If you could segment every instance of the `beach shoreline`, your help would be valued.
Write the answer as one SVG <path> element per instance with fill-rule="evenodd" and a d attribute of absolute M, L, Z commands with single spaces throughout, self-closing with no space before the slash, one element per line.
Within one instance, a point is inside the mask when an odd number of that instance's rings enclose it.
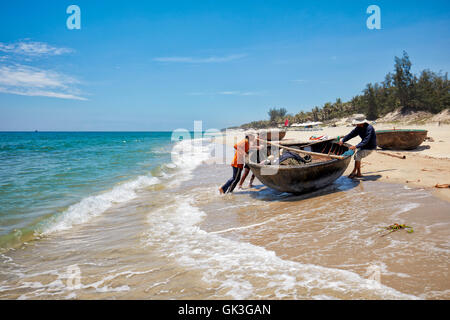
<path fill-rule="evenodd" d="M 231 175 L 230 161 L 213 162 L 214 148 L 225 145 L 211 143 L 205 139 L 194 148 L 191 140 L 177 142 L 171 150 L 179 155 L 168 164 L 168 148 L 164 147 L 167 137 L 154 147 L 155 155 L 165 155 L 158 161 L 160 170 L 152 170 L 151 176 L 157 180 L 151 185 L 145 183 L 138 188 L 133 181 L 146 182 L 138 177 L 120 186 L 136 186 L 126 201 L 116 201 L 117 185 L 113 185 L 99 195 L 88 195 L 88 204 L 104 199 L 101 195 L 107 195 L 107 201 L 115 203 L 82 221 L 75 219 L 87 211 L 79 207 L 87 201 L 79 200 L 78 211 L 69 210 L 62 221 L 67 228 L 60 228 L 18 248 L 1 254 L 0 298 L 7 299 L 297 299 L 448 299 L 448 203 L 435 198 L 427 190 L 374 181 L 353 180 L 343 176 L 325 188 L 300 196 L 279 192 L 266 187 L 256 179 L 254 189 L 237 189 L 231 194 L 219 196 L 217 189 Z M 412 235 L 404 230 L 388 235 L 385 227 L 396 223 L 405 224 L 415 229 Z M 74 291 L 67 279 L 71 270 L 79 270 L 80 288 Z M 227 154 L 234 154 L 233 143 L 240 136 L 226 135 Z M 380 276 L 378 280 L 370 278 L 376 274 Z M 429 265 L 435 266 L 430 273 Z"/>
<path fill-rule="evenodd" d="M 424 188 L 440 199 L 450 202 L 450 188 L 437 188 L 435 185 L 450 184 L 450 125 L 428 124 L 424 125 L 374 124 L 375 130 L 398 129 L 418 129 L 427 130 L 429 139 L 423 142 L 417 149 L 408 151 L 396 151 L 378 149 L 362 161 L 362 172 L 364 176 L 361 180 L 367 180 L 398 184 L 413 187 Z M 337 126 L 335 127 L 326 127 L 311 131 L 288 130 L 283 141 L 295 140 L 308 142 L 311 136 L 343 137 L 352 130 L 354 126 Z M 237 141 L 244 138 L 244 132 L 236 130 L 227 130 L 224 141 L 227 145 L 232 145 Z M 349 175 L 353 168 L 354 162 L 353 160 L 343 175 Z M 361 138 L 357 137 L 347 142 L 353 145 L 358 144 Z M 404 155 L 405 159 L 401 159 Z"/>

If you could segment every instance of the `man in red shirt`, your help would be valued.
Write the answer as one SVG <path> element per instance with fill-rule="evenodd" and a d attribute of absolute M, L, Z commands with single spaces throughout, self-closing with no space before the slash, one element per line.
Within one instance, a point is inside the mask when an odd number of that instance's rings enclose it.
<path fill-rule="evenodd" d="M 238 189 L 242 189 L 243 184 L 250 171 L 250 167 L 249 167 L 248 163 L 245 163 L 243 171 L 243 175 L 239 183 L 238 188 Z M 255 178 L 255 176 L 252 172 L 252 175 L 250 179 L 249 188 L 253 188 L 253 182 Z M 254 159 L 252 160 L 257 162 L 255 163 L 260 163 L 260 155 L 258 150 L 256 153 L 256 159 Z M 257 146 L 254 148 L 250 148 L 253 149 L 259 150 L 262 148 L 259 146 L 259 142 L 257 139 L 256 144 Z M 257 136 L 259 139 L 259 134 Z M 255 154 L 252 155 L 255 156 Z"/>
<path fill-rule="evenodd" d="M 231 164 L 233 171 L 233 175 L 219 190 L 220 194 L 228 193 L 232 193 L 240 179 L 241 175 L 244 165 L 245 160 L 245 156 L 249 151 L 249 143 L 254 143 L 255 137 L 251 135 L 246 135 L 245 139 L 234 145 L 235 153 L 233 160 Z"/>

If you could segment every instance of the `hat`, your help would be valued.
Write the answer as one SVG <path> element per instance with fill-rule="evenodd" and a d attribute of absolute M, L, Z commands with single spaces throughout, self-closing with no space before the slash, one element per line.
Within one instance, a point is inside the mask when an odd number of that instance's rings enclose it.
<path fill-rule="evenodd" d="M 360 124 L 369 123 L 365 117 L 364 115 L 356 115 L 353 120 L 352 123 L 352 125 L 356 125 Z"/>

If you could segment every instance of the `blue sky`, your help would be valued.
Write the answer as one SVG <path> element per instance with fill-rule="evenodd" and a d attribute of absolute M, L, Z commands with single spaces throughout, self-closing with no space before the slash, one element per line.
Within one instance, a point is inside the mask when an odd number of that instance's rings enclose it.
<path fill-rule="evenodd" d="M 394 56 L 401 56 L 404 49 L 409 53 L 415 73 L 423 69 L 448 72 L 450 63 L 450 1 L 262 1 L 200 1 L 74 1 L 3 1 L 0 5 L 0 130 L 65 130 L 152 131 L 182 128 L 193 129 L 193 120 L 203 120 L 203 129 L 221 128 L 267 118 L 267 110 L 272 107 L 284 107 L 291 113 L 304 112 L 340 97 L 345 101 L 360 93 L 367 83 L 382 81 L 386 73 L 393 70 Z M 81 30 L 68 30 L 66 8 L 73 3 L 81 8 Z M 381 8 L 381 30 L 368 30 L 366 8 L 373 3 Z"/>

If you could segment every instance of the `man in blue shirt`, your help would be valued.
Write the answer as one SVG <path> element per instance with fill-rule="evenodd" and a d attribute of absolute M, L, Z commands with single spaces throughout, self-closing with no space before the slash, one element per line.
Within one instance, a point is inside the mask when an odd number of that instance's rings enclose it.
<path fill-rule="evenodd" d="M 366 157 L 375 150 L 377 146 L 375 129 L 368 122 L 363 115 L 359 115 L 353 120 L 352 124 L 356 126 L 356 128 L 350 132 L 350 133 L 340 140 L 339 144 L 341 145 L 345 142 L 357 136 L 360 136 L 362 140 L 360 143 L 355 146 L 351 146 L 350 149 L 356 151 L 354 158 L 355 160 L 355 166 L 352 172 L 349 176 L 349 178 L 362 177 L 361 170 L 361 160 Z"/>

